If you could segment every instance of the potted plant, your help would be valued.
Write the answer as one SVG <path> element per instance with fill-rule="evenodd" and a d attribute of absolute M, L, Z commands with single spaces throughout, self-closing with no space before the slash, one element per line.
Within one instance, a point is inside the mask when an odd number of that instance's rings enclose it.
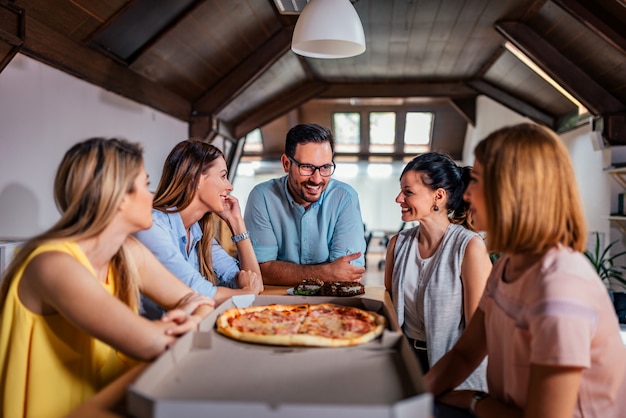
<path fill-rule="evenodd" d="M 615 280 L 625 286 L 626 286 L 626 279 L 624 278 L 625 268 L 622 266 L 615 266 L 615 260 L 621 256 L 626 254 L 626 250 L 612 255 L 609 254 L 610 249 L 619 241 L 617 240 L 612 242 L 601 251 L 599 233 L 595 231 L 595 247 L 594 251 L 586 250 L 584 254 L 589 260 L 597 272 L 603 282 L 609 287 L 611 280 Z"/>
<path fill-rule="evenodd" d="M 613 279 L 626 287 L 626 280 L 624 276 L 626 268 L 622 266 L 615 266 L 615 260 L 626 253 L 626 250 L 613 255 L 609 255 L 609 251 L 618 241 L 614 241 L 601 251 L 600 244 L 599 233 L 595 231 L 596 239 L 594 251 L 585 251 L 585 255 L 594 267 L 601 279 L 606 285 L 620 323 L 626 324 L 626 293 L 622 292 L 614 292 L 609 288 L 611 279 Z"/>

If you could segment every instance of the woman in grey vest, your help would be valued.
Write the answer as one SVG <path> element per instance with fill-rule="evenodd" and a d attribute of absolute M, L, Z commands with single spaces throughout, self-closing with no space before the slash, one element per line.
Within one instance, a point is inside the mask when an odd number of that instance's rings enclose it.
<path fill-rule="evenodd" d="M 385 286 L 390 293 L 402 328 L 416 354 L 424 373 L 453 346 L 460 336 L 477 307 L 492 266 L 483 238 L 471 229 L 468 217 L 469 206 L 463 199 L 463 194 L 470 178 L 470 167 L 460 167 L 449 157 L 440 153 L 432 152 L 420 155 L 407 164 L 400 177 L 401 190 L 396 199 L 401 208 L 403 222 L 417 221 L 419 226 L 401 231 L 390 240 L 387 250 L 385 266 Z M 485 364 L 484 363 L 459 387 L 486 391 Z"/>

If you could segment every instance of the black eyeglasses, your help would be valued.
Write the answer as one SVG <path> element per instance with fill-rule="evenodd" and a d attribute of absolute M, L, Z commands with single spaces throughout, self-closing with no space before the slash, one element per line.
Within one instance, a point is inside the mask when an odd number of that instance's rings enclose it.
<path fill-rule="evenodd" d="M 303 164 L 297 161 L 293 157 L 288 156 L 289 159 L 297 166 L 299 170 L 299 174 L 303 176 L 312 176 L 318 169 L 322 177 L 327 177 L 331 176 L 334 172 L 336 166 L 334 163 L 330 164 L 326 164 L 321 166 L 317 166 L 310 164 Z"/>

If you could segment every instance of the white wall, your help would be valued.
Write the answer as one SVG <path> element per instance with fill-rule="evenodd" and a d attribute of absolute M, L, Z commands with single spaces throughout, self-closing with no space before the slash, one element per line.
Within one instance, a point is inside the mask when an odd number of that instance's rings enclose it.
<path fill-rule="evenodd" d="M 604 235 L 609 234 L 609 224 L 608 217 L 611 211 L 611 201 L 615 200 L 615 207 L 618 199 L 612 199 L 611 194 L 611 181 L 608 175 L 604 172 L 604 168 L 610 166 L 610 148 L 596 151 L 593 149 L 590 126 L 585 125 L 561 135 L 561 136 L 570 153 L 587 221 L 587 226 L 590 233 L 597 231 Z"/>
<path fill-rule="evenodd" d="M 24 56 L 18 54 L 0 74 L 0 239 L 25 238 L 43 231 L 54 223 L 59 216 L 53 200 L 52 192 L 54 175 L 61 159 L 66 150 L 78 141 L 95 136 L 120 137 L 143 144 L 146 168 L 151 178 L 152 186 L 156 188 L 164 159 L 176 142 L 186 138 L 189 127 L 186 123 L 97 87 Z"/>
<path fill-rule="evenodd" d="M 476 110 L 477 118 L 475 126 L 468 125 L 464 146 L 463 155 L 463 165 L 472 165 L 474 161 L 473 151 L 478 142 L 494 131 L 505 126 L 519 123 L 532 122 L 531 120 L 520 115 L 492 100 L 484 96 L 478 96 L 476 103 Z"/>

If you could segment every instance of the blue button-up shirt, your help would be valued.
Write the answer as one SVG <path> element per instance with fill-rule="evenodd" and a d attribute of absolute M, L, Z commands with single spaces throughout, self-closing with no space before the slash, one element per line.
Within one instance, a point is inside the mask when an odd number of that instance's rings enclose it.
<path fill-rule="evenodd" d="M 307 210 L 293 199 L 287 188 L 287 176 L 284 177 L 270 180 L 255 186 L 249 195 L 244 217 L 252 242 L 259 263 L 276 260 L 286 261 L 304 265 L 331 262 L 342 256 L 357 252 L 363 253 L 360 258 L 351 263 L 363 267 L 365 250 L 364 228 L 357 193 L 351 186 L 332 178 L 318 201 L 311 204 Z"/>
<path fill-rule="evenodd" d="M 190 228 L 190 243 L 187 252 L 187 235 L 180 213 L 167 213 L 154 209 L 152 213 L 153 223 L 152 228 L 135 233 L 136 237 L 153 252 L 158 259 L 175 275 L 192 289 L 201 294 L 211 297 L 215 295 L 218 288 L 200 274 L 199 269 L 198 243 L 202 237 L 202 231 L 199 223 L 194 223 Z M 214 238 L 212 244 L 212 264 L 218 284 L 233 288 L 237 287 L 234 279 L 239 271 L 239 262 L 228 254 Z"/>

